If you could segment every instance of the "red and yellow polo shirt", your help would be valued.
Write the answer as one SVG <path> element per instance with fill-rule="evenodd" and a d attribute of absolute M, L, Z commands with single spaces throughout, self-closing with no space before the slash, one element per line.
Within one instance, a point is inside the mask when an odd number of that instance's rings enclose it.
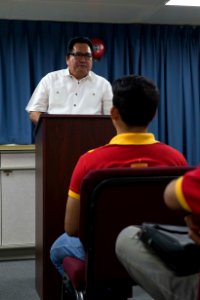
<path fill-rule="evenodd" d="M 164 166 L 169 166 L 188 165 L 183 155 L 177 150 L 167 145 L 155 140 L 154 135 L 150 133 L 123 133 L 116 136 L 106 145 L 92 150 L 84 154 L 79 158 L 72 175 L 69 190 L 69 196 L 79 199 L 80 197 L 80 188 L 82 180 L 87 173 L 92 170 L 105 168 L 128 167 L 141 167 Z"/>
<path fill-rule="evenodd" d="M 184 209 L 191 212 L 198 214 L 200 214 L 200 165 L 197 169 L 190 171 L 176 181 L 176 187 L 175 185 L 176 191 L 176 195 L 179 202 Z"/>

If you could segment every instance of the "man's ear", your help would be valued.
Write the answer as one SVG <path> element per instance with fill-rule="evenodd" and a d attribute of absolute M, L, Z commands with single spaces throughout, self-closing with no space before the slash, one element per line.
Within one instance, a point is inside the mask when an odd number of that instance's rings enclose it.
<path fill-rule="evenodd" d="M 65 59 L 66 64 L 68 67 L 68 62 L 69 56 L 67 55 L 66 54 Z"/>
<path fill-rule="evenodd" d="M 112 106 L 110 113 L 111 114 L 111 118 L 114 120 L 118 119 L 119 118 L 119 114 L 118 109 L 114 106 Z"/>

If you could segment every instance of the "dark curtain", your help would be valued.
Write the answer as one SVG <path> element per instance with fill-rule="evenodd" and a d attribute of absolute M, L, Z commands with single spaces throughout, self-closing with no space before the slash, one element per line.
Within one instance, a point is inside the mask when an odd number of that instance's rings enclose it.
<path fill-rule="evenodd" d="M 67 41 L 72 37 L 81 35 L 91 37 L 98 37 L 105 43 L 106 51 L 101 60 L 94 62 L 93 69 L 96 73 L 105 77 L 112 83 L 115 78 L 132 73 L 142 75 L 154 80 L 160 90 L 161 96 L 159 109 L 156 117 L 149 129 L 155 134 L 157 139 L 167 143 L 183 152 L 190 164 L 198 164 L 200 160 L 200 90 L 199 86 L 200 80 L 200 27 L 186 26 L 156 25 L 116 24 L 72 23 L 64 22 L 0 20 L 0 144 L 29 144 L 34 143 L 34 128 L 25 111 L 25 107 L 34 89 L 41 78 L 48 72 L 66 67 L 65 60 L 65 52 Z"/>

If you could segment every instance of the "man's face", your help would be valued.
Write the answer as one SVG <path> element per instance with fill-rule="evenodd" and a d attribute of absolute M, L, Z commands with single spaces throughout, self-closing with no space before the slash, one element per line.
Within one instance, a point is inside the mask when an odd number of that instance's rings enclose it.
<path fill-rule="evenodd" d="M 86 44 L 78 43 L 76 43 L 73 48 L 70 55 L 66 58 L 66 62 L 68 66 L 70 74 L 74 76 L 77 79 L 81 79 L 87 76 L 92 67 L 92 55 L 90 47 Z"/>

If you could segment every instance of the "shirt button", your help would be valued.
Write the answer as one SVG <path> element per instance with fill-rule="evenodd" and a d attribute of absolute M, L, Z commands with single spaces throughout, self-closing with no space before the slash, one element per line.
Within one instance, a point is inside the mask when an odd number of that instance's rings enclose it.
<path fill-rule="evenodd" d="M 76 107 L 76 104 L 74 104 L 74 107 Z"/>
<path fill-rule="evenodd" d="M 75 93 L 76 96 L 79 94 Z"/>

